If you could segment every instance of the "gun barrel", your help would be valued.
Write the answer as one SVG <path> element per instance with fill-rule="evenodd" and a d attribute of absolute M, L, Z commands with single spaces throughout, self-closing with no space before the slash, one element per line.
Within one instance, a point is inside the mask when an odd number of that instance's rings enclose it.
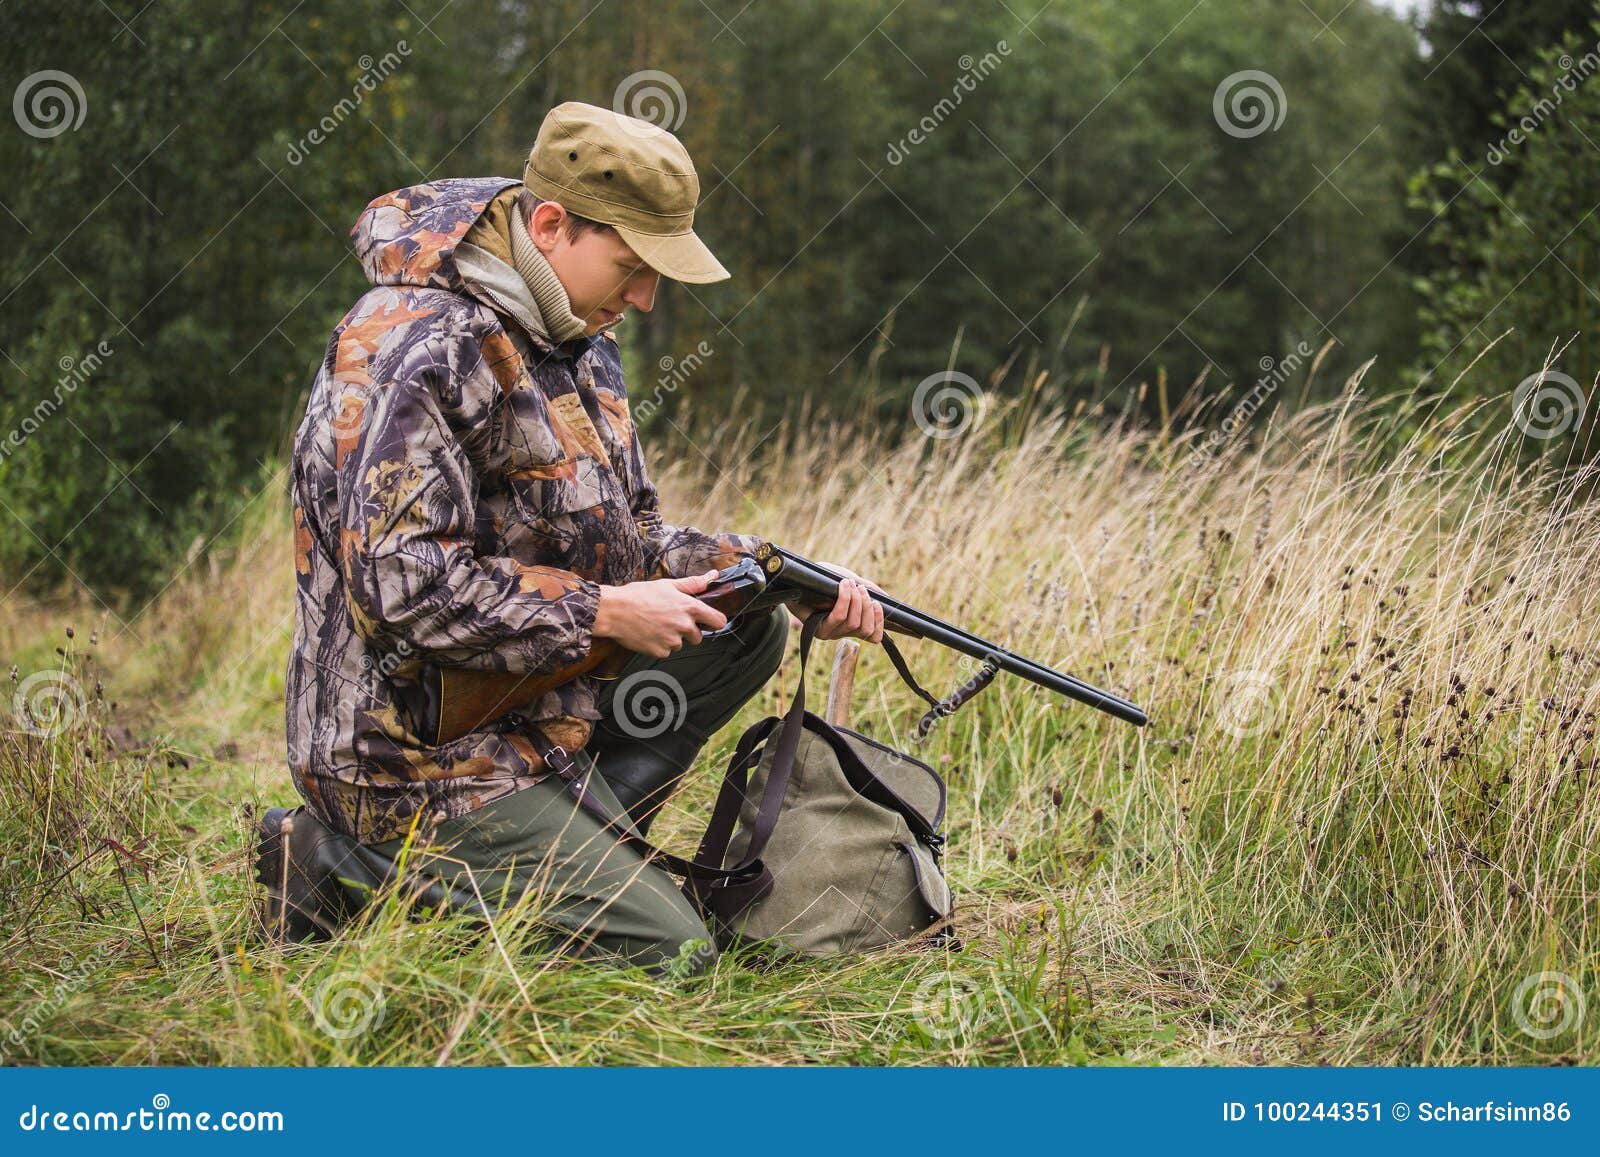
<path fill-rule="evenodd" d="M 891 596 L 875 593 L 872 597 L 884 607 L 886 623 L 913 637 L 927 638 L 973 658 L 992 662 L 996 667 L 1137 726 L 1148 724 L 1148 714 L 1130 701 L 1030 659 L 920 611 Z M 771 543 L 771 550 L 758 554 L 769 582 L 778 578 L 826 599 L 836 598 L 841 576 Z"/>

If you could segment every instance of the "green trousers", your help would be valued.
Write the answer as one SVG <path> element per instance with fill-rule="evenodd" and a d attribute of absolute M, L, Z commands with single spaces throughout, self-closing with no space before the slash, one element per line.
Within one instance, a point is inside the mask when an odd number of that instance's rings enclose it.
<path fill-rule="evenodd" d="M 667 871 L 648 862 L 575 801 L 559 778 L 553 777 L 432 828 L 425 847 L 413 845 L 405 866 L 408 880 L 424 888 L 423 903 L 496 916 L 530 894 L 527 908 L 558 951 L 582 957 L 610 957 L 662 971 L 693 973 L 709 967 L 716 957 L 711 935 Z M 663 660 L 637 655 L 616 680 L 605 683 L 599 699 L 602 718 L 589 745 L 576 757 L 592 793 L 637 832 L 643 830 L 702 747 L 776 671 L 784 653 L 789 613 L 781 608 L 743 620 L 733 632 L 681 648 Z M 336 872 L 347 895 L 369 897 L 375 887 L 399 874 L 396 862 L 406 841 L 397 839 L 368 846 L 347 839 L 338 845 Z"/>

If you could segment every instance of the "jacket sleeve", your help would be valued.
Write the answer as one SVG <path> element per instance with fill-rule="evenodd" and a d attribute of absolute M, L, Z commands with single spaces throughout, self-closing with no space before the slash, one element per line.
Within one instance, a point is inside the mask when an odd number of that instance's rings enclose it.
<path fill-rule="evenodd" d="M 354 445 L 341 445 L 337 470 L 340 516 L 340 559 L 347 604 L 357 632 L 375 644 L 442 664 L 521 673 L 549 671 L 574 663 L 589 653 L 600 586 L 567 570 L 524 565 L 509 558 L 474 554 L 476 478 L 468 457 L 451 430 L 432 389 L 417 380 L 398 379 L 368 394 L 360 414 L 340 416 Z"/>
<path fill-rule="evenodd" d="M 633 496 L 632 513 L 645 542 L 645 571 L 649 578 L 680 578 L 730 566 L 743 557 L 753 555 L 765 540 L 757 536 L 728 533 L 709 534 L 693 527 L 667 524 L 662 519 L 659 508 L 659 495 L 648 474 L 637 432 L 635 428 L 632 433 L 630 453 L 639 484 Z"/>

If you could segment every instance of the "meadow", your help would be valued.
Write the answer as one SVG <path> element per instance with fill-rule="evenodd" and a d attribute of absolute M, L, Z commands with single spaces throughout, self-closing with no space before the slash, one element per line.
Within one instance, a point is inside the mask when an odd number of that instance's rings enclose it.
<path fill-rule="evenodd" d="M 1330 403 L 1261 414 L 1252 433 L 1223 436 L 1227 409 L 1195 410 L 1160 389 L 1159 422 L 1050 403 L 1044 375 L 1030 372 L 966 399 L 958 424 L 886 435 L 798 409 L 774 432 L 687 415 L 687 436 L 651 448 L 669 520 L 761 535 L 803 554 L 849 565 L 914 605 L 1135 700 L 1153 719 L 1142 731 L 1004 675 L 918 749 L 950 782 L 949 866 L 961 943 L 779 965 L 726 954 L 707 977 L 665 978 L 554 959 L 533 949 L 527 921 L 478 932 L 456 919 L 411 920 L 391 899 L 329 944 L 275 948 L 253 930 L 248 835 L 256 809 L 298 802 L 283 763 L 282 696 L 293 592 L 285 474 L 264 475 L 233 523 L 127 626 L 88 598 L 11 596 L 0 651 L 13 668 L 0 756 L 0 1057 L 17 1064 L 1543 1064 L 1600 1060 L 1600 1013 L 1584 1007 L 1600 972 L 1600 802 L 1592 793 L 1600 686 L 1600 513 L 1590 472 L 1564 467 L 1565 439 L 1530 440 L 1504 394 L 1445 410 L 1425 396 L 1381 397 L 1359 372 Z M 691 848 L 736 735 L 793 695 L 793 653 L 775 679 L 712 744 L 654 832 L 668 848 Z M 902 746 L 921 708 L 879 651 L 865 646 L 855 688 L 854 724 Z M 920 680 L 943 691 L 965 679 L 970 661 L 914 641 L 903 648 Z"/>

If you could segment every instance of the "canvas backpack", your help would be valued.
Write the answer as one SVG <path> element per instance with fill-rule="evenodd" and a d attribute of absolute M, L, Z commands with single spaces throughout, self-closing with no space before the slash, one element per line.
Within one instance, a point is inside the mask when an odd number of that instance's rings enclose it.
<path fill-rule="evenodd" d="M 929 764 L 848 728 L 833 725 L 805 708 L 805 672 L 812 640 L 822 615 L 808 618 L 801 636 L 799 684 L 787 715 L 768 717 L 746 731 L 736 747 L 694 863 L 722 872 L 690 878 L 690 891 L 723 947 L 759 942 L 782 953 L 815 956 L 869 950 L 928 932 L 948 932 L 953 900 L 941 865 L 946 794 L 944 782 Z M 915 687 L 896 652 L 895 664 Z"/>
<path fill-rule="evenodd" d="M 954 902 L 941 865 L 946 792 L 942 778 L 926 763 L 850 729 L 834 725 L 805 709 L 805 669 L 822 613 L 807 618 L 800 640 L 800 679 L 789 713 L 764 719 L 744 732 L 732 757 L 711 818 L 694 861 L 665 852 L 644 841 L 622 817 L 613 816 L 585 785 L 584 774 L 567 752 L 534 729 L 542 758 L 565 782 L 572 795 L 619 838 L 683 879 L 683 890 L 725 949 L 757 943 L 777 953 L 816 956 L 863 951 L 925 934 L 932 940 L 948 937 Z M 901 677 L 941 715 L 953 710 L 971 691 L 938 702 L 915 682 L 891 640 L 882 641 Z"/>

